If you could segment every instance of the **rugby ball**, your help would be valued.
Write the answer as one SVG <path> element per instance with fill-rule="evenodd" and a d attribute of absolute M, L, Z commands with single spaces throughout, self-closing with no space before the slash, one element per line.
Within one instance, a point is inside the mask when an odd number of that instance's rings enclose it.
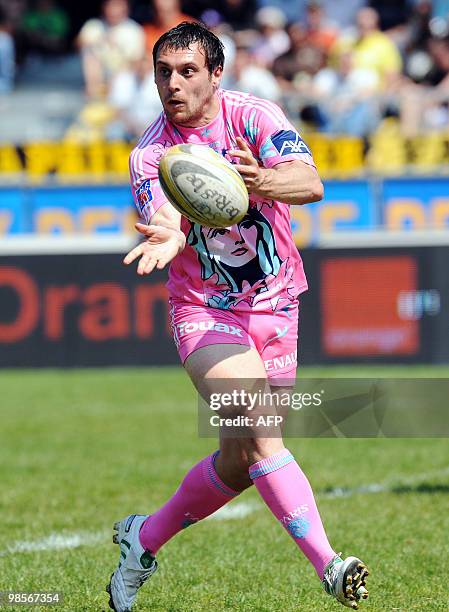
<path fill-rule="evenodd" d="M 158 173 L 161 187 L 169 202 L 182 214 L 193 222 L 213 228 L 225 228 L 241 221 L 248 211 L 248 192 L 242 178 L 233 165 L 207 145 L 181 144 L 169 147 L 160 161 Z"/>

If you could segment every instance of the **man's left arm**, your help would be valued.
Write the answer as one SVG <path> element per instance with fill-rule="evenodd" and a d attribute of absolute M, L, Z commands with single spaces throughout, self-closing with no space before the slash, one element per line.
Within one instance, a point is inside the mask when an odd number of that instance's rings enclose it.
<path fill-rule="evenodd" d="M 322 199 L 324 194 L 323 186 L 316 169 L 312 166 L 300 160 L 291 160 L 279 163 L 271 168 L 266 168 L 259 165 L 246 142 L 243 138 L 237 137 L 237 142 L 239 149 L 228 151 L 230 156 L 239 158 L 240 163 L 234 166 L 241 175 L 249 192 L 270 199 L 274 199 L 289 205 L 299 205 L 318 201 Z"/>

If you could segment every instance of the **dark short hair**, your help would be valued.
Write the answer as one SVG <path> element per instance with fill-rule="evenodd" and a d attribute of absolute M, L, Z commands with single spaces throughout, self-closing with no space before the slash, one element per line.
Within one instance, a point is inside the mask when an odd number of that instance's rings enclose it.
<path fill-rule="evenodd" d="M 153 50 L 153 63 L 155 67 L 158 52 L 162 49 L 188 49 L 192 44 L 197 43 L 204 53 L 206 65 L 210 74 L 218 67 L 224 68 L 224 48 L 222 43 L 217 36 L 210 31 L 206 26 L 201 23 L 184 21 L 162 35 L 155 44 Z"/>

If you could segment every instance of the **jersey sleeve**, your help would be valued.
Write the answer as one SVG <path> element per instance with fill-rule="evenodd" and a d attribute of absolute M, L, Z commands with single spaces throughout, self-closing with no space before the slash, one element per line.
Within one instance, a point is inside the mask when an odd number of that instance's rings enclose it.
<path fill-rule="evenodd" d="M 316 167 L 310 150 L 296 129 L 288 120 L 280 108 L 275 104 L 265 100 L 254 99 L 254 103 L 243 115 L 243 137 L 248 140 L 255 153 L 265 167 L 271 168 L 280 163 L 293 160 L 299 160 L 311 166 Z"/>
<path fill-rule="evenodd" d="M 137 208 L 139 216 L 147 223 L 150 223 L 152 217 L 162 205 L 166 203 L 167 199 L 161 188 L 158 176 L 158 169 L 159 161 L 162 155 L 161 145 L 150 145 L 140 149 L 138 145 L 131 153 L 129 161 L 131 186 L 134 202 Z"/>

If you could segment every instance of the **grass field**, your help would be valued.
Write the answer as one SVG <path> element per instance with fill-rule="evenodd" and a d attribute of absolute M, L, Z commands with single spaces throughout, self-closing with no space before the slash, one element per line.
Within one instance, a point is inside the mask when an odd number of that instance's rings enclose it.
<path fill-rule="evenodd" d="M 61 591 L 65 601 L 54 609 L 62 612 L 107 610 L 107 596 L 103 589 L 117 561 L 118 551 L 111 541 L 113 522 L 132 512 L 152 512 L 170 496 L 189 467 L 216 447 L 215 440 L 197 438 L 196 396 L 182 369 L 139 369 L 52 371 L 13 371 L 0 373 L 1 432 L 0 445 L 0 591 Z M 339 552 L 360 555 L 371 569 L 370 596 L 364 610 L 449 610 L 448 580 L 449 486 L 449 447 L 445 439 L 320 439 L 290 439 L 288 445 L 311 480 L 330 539 Z M 160 570 L 141 591 L 135 611 L 185 612 L 230 610 L 275 612 L 344 610 L 326 595 L 307 562 L 252 489 L 235 500 L 236 510 L 218 520 L 207 520 L 180 533 L 159 552 Z M 357 369 L 307 370 L 306 376 L 382 374 L 385 370 Z M 449 376 L 449 369 L 389 368 L 387 374 Z M 325 492 L 337 486 L 355 488 L 353 495 L 338 498 Z M 375 493 L 356 489 L 368 484 L 382 484 Z M 38 609 L 26 606 L 6 607 L 10 610 Z"/>

